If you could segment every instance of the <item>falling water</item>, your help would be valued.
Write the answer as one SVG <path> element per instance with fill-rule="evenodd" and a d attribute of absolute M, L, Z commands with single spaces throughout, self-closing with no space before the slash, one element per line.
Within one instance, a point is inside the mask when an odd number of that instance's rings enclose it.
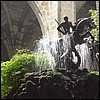
<path fill-rule="evenodd" d="M 36 46 L 35 51 L 38 57 L 38 55 L 43 54 L 45 54 L 47 56 L 47 60 L 49 61 L 44 61 L 44 60 L 40 62 L 39 63 L 39 58 L 37 57 L 36 60 L 37 61 L 39 65 L 37 66 L 42 65 L 41 67 L 42 67 L 44 62 L 46 63 L 47 62 L 49 63 L 48 68 L 50 68 L 54 70 L 56 66 L 57 69 L 57 67 L 60 68 L 64 68 L 68 69 L 69 66 L 70 68 L 70 63 L 69 58 L 71 55 L 71 39 L 70 35 L 71 36 L 70 34 L 66 34 L 65 36 L 64 34 L 62 38 L 58 38 L 55 34 L 55 37 L 54 35 L 51 37 L 47 36 L 49 35 L 44 35 L 43 38 L 40 39 L 36 44 Z"/>
<path fill-rule="evenodd" d="M 47 35 L 44 35 L 43 38 L 40 39 L 36 44 L 35 51 L 37 55 L 36 60 L 39 67 L 41 64 L 41 69 L 43 69 L 43 66 L 47 66 L 45 67 L 53 70 L 54 70 L 54 68 L 56 65 L 55 58 L 54 58 L 57 54 L 56 45 L 57 47 L 57 38 L 54 38 L 54 35 L 53 38 L 51 38 Z M 39 57 L 37 56 L 42 55 L 42 57 L 44 56 L 44 59 L 42 58 L 42 60 L 40 61 Z"/>
<path fill-rule="evenodd" d="M 81 60 L 80 69 L 86 68 L 90 71 L 98 70 L 97 67 L 98 65 L 94 54 L 93 54 L 94 56 L 91 56 L 92 53 L 94 53 L 94 52 L 91 52 L 89 48 L 87 43 L 82 43 L 84 44 L 78 45 L 77 44 L 76 48 L 79 53 L 81 57 Z M 92 59 L 92 57 L 93 57 L 93 58 Z"/>
<path fill-rule="evenodd" d="M 70 34 L 66 34 L 65 36 L 64 34 L 62 40 L 63 38 L 63 44 L 62 48 L 63 46 L 63 51 L 61 57 L 60 55 L 60 60 L 62 60 L 62 65 L 59 67 L 63 68 L 66 68 L 67 71 L 68 67 L 72 67 L 70 66 L 70 62 L 69 58 L 71 57 L 71 52 L 72 54 L 71 49 L 71 35 Z"/>
<path fill-rule="evenodd" d="M 77 62 L 79 60 L 75 58 L 75 54 L 73 54 L 72 50 L 71 52 L 72 48 L 72 40 L 74 44 L 73 35 L 74 34 L 66 34 L 65 36 L 64 34 L 62 38 L 58 38 L 56 35 L 51 37 L 47 36 L 49 35 L 44 35 L 43 38 L 40 39 L 36 44 L 36 46 L 35 51 L 37 55 L 36 59 L 37 63 L 37 66 L 40 66 L 42 70 L 43 68 L 43 66 L 48 66 L 45 68 L 51 68 L 49 69 L 55 70 L 55 67 L 62 68 L 70 69 L 71 65 L 70 67 L 71 61 L 70 63 L 70 59 L 73 55 L 72 61 L 73 59 L 73 62 Z M 83 44 L 75 46 L 75 47 L 79 54 L 81 58 L 80 70 L 81 69 L 86 68 L 90 71 L 92 71 L 96 69 L 97 65 L 96 61 L 92 60 L 91 53 L 89 47 L 88 48 L 87 43 L 83 43 Z M 42 55 L 43 58 L 47 58 L 46 59 L 42 59 L 40 62 L 40 57 L 39 59 L 38 55 Z M 94 57 L 93 59 L 95 59 Z"/>

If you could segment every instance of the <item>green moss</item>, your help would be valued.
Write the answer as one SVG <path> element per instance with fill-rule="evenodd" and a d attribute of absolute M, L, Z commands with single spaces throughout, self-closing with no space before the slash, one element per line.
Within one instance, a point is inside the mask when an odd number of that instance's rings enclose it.
<path fill-rule="evenodd" d="M 51 71 L 47 73 L 47 76 L 49 76 L 53 77 L 55 72 Z"/>
<path fill-rule="evenodd" d="M 84 77 L 79 79 L 81 80 L 85 80 L 83 81 L 90 80 L 92 81 L 99 80 L 99 72 L 97 71 L 93 71 L 89 73 Z"/>
<path fill-rule="evenodd" d="M 63 83 L 64 81 L 64 75 L 62 73 L 58 72 L 55 73 L 53 78 L 55 83 Z"/>
<path fill-rule="evenodd" d="M 95 71 L 91 72 L 87 75 L 87 80 L 91 80 L 91 82 L 95 81 L 99 81 L 99 72 Z"/>
<path fill-rule="evenodd" d="M 99 76 L 99 72 L 97 71 L 93 71 L 89 73 L 89 75 L 92 74 L 96 74 L 94 75 Z"/>
<path fill-rule="evenodd" d="M 52 72 L 54 71 L 47 73 L 47 75 L 43 76 L 40 77 L 40 81 L 43 80 L 48 80 L 45 82 L 49 82 L 52 81 L 52 83 L 63 83 L 64 81 L 64 75 L 62 73 L 58 72 Z"/>

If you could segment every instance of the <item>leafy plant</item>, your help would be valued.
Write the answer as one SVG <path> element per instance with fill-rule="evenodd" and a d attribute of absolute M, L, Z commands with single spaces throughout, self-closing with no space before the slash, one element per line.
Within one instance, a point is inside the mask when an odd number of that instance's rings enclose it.
<path fill-rule="evenodd" d="M 99 23 L 98 25 L 99 19 L 97 15 L 97 11 L 95 10 L 91 10 L 93 9 L 89 10 L 89 14 L 91 15 L 91 19 L 93 19 L 93 23 L 96 25 L 96 28 L 91 30 L 92 35 L 96 38 L 95 39 L 94 42 L 98 42 L 99 40 Z"/>
<path fill-rule="evenodd" d="M 29 72 L 30 73 L 34 71 L 38 71 L 43 68 L 50 68 L 50 65 L 48 59 L 49 58 L 46 54 L 42 54 L 38 55 L 36 53 L 30 52 L 32 51 L 25 49 L 21 49 L 23 50 L 17 50 L 17 53 L 9 60 L 11 61 L 2 62 L 1 65 L 1 98 L 6 98 L 9 93 L 14 86 L 16 86 L 17 83 L 18 85 L 19 79 L 22 79 L 24 77 L 25 73 Z"/>
<path fill-rule="evenodd" d="M 5 98 L 13 87 L 15 85 L 16 85 L 17 82 L 18 84 L 18 80 L 24 77 L 22 76 L 28 71 L 32 71 L 32 69 L 33 65 L 35 69 L 35 59 L 34 55 L 27 54 L 23 54 L 21 55 L 17 55 L 13 56 L 11 60 L 6 62 L 1 63 L 1 94 L 2 98 Z"/>

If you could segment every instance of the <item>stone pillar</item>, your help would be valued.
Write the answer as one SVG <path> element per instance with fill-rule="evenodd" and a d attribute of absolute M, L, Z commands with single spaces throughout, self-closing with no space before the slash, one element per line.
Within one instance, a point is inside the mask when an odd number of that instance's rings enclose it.
<path fill-rule="evenodd" d="M 59 23 L 63 22 L 65 20 L 63 18 L 66 16 L 68 16 L 70 22 L 71 21 L 73 25 L 76 20 L 76 1 L 59 1 L 58 4 L 58 19 Z M 61 32 L 60 34 L 59 32 L 59 36 L 62 36 Z"/>
<path fill-rule="evenodd" d="M 58 12 L 59 10 L 58 15 L 60 15 L 59 21 L 62 22 L 63 22 L 63 18 L 64 16 L 68 16 L 69 18 L 69 22 L 70 20 L 73 24 L 76 19 L 76 15 L 75 12 L 76 14 L 75 1 L 59 1 L 59 7 L 61 7 L 57 9 L 59 9 Z"/>
<path fill-rule="evenodd" d="M 51 36 L 56 35 L 57 36 L 58 35 L 57 32 L 58 34 L 56 27 L 57 29 L 57 24 L 55 20 L 56 19 L 58 19 L 58 14 L 57 16 L 58 12 L 58 1 L 39 1 L 35 2 L 34 0 L 35 4 L 37 4 L 38 10 L 38 12 L 41 12 L 41 19 L 39 17 L 38 20 L 40 21 L 42 19 L 44 19 L 40 22 L 44 23 L 40 25 L 42 26 L 43 24 L 44 26 L 43 25 L 45 32 L 44 31 L 43 35 L 47 35 Z M 36 12 L 37 17 L 38 15 L 38 13 Z"/>
<path fill-rule="evenodd" d="M 58 37 L 58 33 L 57 28 L 58 25 L 56 21 L 54 20 L 57 19 L 58 21 L 58 1 L 49 1 L 49 11 L 50 15 L 48 15 L 48 19 L 49 29 L 50 37 L 52 38 L 55 37 L 53 36 Z"/>

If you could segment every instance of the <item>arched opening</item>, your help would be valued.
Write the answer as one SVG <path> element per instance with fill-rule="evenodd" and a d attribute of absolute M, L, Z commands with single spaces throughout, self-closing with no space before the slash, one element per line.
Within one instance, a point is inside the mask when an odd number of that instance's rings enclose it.
<path fill-rule="evenodd" d="M 25 48 L 32 50 L 33 50 L 34 41 L 37 40 L 42 37 L 42 32 L 40 24 L 36 15 L 30 6 L 27 1 L 2 1 L 1 4 L 1 42 L 2 40 L 1 45 L 1 55 L 2 53 L 1 60 L 3 61 L 8 60 L 16 53 L 16 49 L 20 49 Z M 4 53 L 4 57 L 3 55 Z"/>
<path fill-rule="evenodd" d="M 88 13 L 90 9 L 96 9 L 96 1 L 87 1 L 83 4 L 82 5 L 76 14 L 76 19 L 82 18 L 83 16 L 83 18 L 88 17 L 89 17 L 89 14 Z M 77 6 L 78 6 L 78 5 L 77 4 Z"/>

